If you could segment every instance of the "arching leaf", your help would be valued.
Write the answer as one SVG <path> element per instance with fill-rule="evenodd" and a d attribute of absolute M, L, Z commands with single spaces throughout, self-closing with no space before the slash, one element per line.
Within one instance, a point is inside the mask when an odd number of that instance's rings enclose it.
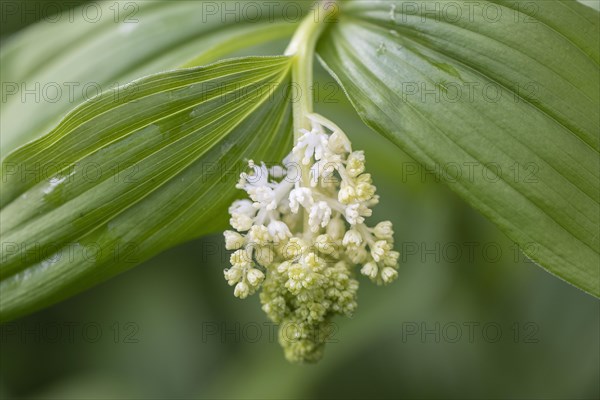
<path fill-rule="evenodd" d="M 337 24 L 333 24 L 317 49 L 322 61 L 344 88 L 357 111 L 366 122 L 442 178 L 467 201 L 498 225 L 529 257 L 554 274 L 590 293 L 600 297 L 600 264 L 598 227 L 600 223 L 599 191 L 600 173 L 599 140 L 599 12 L 580 3 L 569 1 L 510 1 L 469 2 L 357 1 L 345 3 Z"/>
<path fill-rule="evenodd" d="M 10 154 L 2 164 L 0 227 L 2 250 L 0 269 L 0 314 L 3 321 L 55 302 L 139 263 L 165 249 L 182 242 L 224 228 L 227 215 L 226 209 L 236 195 L 235 183 L 245 164 L 245 156 L 279 160 L 291 147 L 291 115 L 289 81 L 290 61 L 288 57 L 255 57 L 228 60 L 204 67 L 178 70 L 152 75 L 136 81 L 134 85 L 105 93 L 76 108 L 50 133 Z"/>

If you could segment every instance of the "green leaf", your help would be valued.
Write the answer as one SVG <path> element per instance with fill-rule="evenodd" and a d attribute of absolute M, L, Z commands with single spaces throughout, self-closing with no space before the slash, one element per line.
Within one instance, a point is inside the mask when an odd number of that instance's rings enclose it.
<path fill-rule="evenodd" d="M 0 320 L 5 321 L 60 300 L 139 263 L 165 249 L 199 236 L 224 228 L 228 207 L 236 195 L 235 183 L 241 170 L 245 170 L 245 157 L 280 160 L 291 146 L 290 59 L 282 56 L 232 59 L 205 67 L 177 70 L 148 76 L 118 90 L 109 91 L 77 107 L 50 133 L 10 154 L 2 163 L 0 230 L 2 237 L 2 258 L 0 266 Z"/>
<path fill-rule="evenodd" d="M 2 158 L 15 148 L 47 132 L 72 108 L 102 91 L 111 89 L 143 76 L 172 69 L 182 65 L 195 66 L 211 63 L 225 56 L 236 55 L 274 55 L 263 49 L 256 49 L 256 45 L 291 36 L 296 25 L 290 18 L 285 19 L 281 10 L 268 12 L 265 4 L 255 13 L 256 1 L 238 1 L 228 9 L 248 10 L 243 14 L 225 14 L 224 3 L 174 0 L 166 2 L 145 1 L 141 2 L 95 2 L 44 20 L 24 30 L 3 44 L 0 53 L 0 76 L 3 94 L 0 112 Z"/>
<path fill-rule="evenodd" d="M 331 26 L 317 49 L 323 63 L 336 78 L 365 122 L 440 176 L 468 202 L 494 222 L 532 259 L 552 273 L 596 296 L 600 295 L 599 264 L 599 130 L 599 13 L 575 1 L 517 1 L 471 2 L 442 1 L 433 3 L 405 1 L 385 2 L 352 2 L 344 5 L 338 23 Z"/>

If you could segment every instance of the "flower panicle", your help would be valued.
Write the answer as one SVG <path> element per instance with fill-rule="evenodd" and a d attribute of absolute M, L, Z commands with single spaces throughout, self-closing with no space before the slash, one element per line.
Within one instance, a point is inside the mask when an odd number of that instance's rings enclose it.
<path fill-rule="evenodd" d="M 312 129 L 302 129 L 294 147 L 281 165 L 270 168 L 248 161 L 249 171 L 242 173 L 236 187 L 245 191 L 249 198 L 234 201 L 229 210 L 232 229 L 224 232 L 226 248 L 234 251 L 230 259 L 231 267 L 224 271 L 225 279 L 234 289 L 234 296 L 245 298 L 261 289 L 260 297 L 263 309 L 274 322 L 281 324 L 279 340 L 289 361 L 316 361 L 321 357 L 325 340 L 326 326 L 335 314 L 350 315 L 355 311 L 358 285 L 353 269 L 358 266 L 361 273 L 378 284 L 387 284 L 396 279 L 399 253 L 393 250 L 393 227 L 390 221 L 380 222 L 373 227 L 366 226 L 365 219 L 372 215 L 371 209 L 379 200 L 370 174 L 365 172 L 365 154 L 361 151 L 353 151 L 350 142 L 341 129 L 320 115 L 310 114 Z"/>

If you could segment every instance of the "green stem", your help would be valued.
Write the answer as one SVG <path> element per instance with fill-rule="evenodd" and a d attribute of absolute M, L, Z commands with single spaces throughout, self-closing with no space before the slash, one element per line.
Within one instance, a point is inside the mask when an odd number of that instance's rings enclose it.
<path fill-rule="evenodd" d="M 323 31 L 326 23 L 331 21 L 338 11 L 339 6 L 336 1 L 326 0 L 321 0 L 316 5 L 312 12 L 301 22 L 284 54 L 292 57 L 292 81 L 297 91 L 293 104 L 293 116 L 294 144 L 298 141 L 301 134 L 300 129 L 312 130 L 312 125 L 308 115 L 313 112 L 313 95 L 312 91 L 313 81 L 313 62 L 316 43 L 318 38 Z M 304 186 L 310 186 L 310 170 L 305 166 L 301 166 L 301 181 Z M 305 234 L 310 233 L 308 212 L 303 212 L 303 226 Z"/>
<path fill-rule="evenodd" d="M 293 104 L 293 110 L 294 142 L 296 142 L 300 134 L 300 129 L 311 129 L 311 122 L 306 116 L 313 112 L 313 96 L 312 92 L 313 78 L 313 62 L 316 43 L 318 38 L 323 31 L 327 23 L 332 21 L 339 9 L 339 4 L 334 0 L 321 0 L 307 17 L 302 21 L 284 54 L 293 57 L 292 66 L 292 82 L 296 85 L 294 89 L 298 90 L 297 96 Z"/>

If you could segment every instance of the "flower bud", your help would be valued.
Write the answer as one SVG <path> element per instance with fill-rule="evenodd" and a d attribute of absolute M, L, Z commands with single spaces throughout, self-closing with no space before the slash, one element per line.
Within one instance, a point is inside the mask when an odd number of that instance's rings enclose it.
<path fill-rule="evenodd" d="M 394 233 L 392 228 L 392 223 L 389 221 L 383 221 L 379 223 L 374 227 L 373 231 L 375 235 L 378 239 L 383 239 L 387 240 L 392 238 Z"/>
<path fill-rule="evenodd" d="M 394 268 L 390 267 L 386 267 L 382 270 L 381 275 L 382 279 L 385 284 L 389 283 L 396 279 L 398 275 L 398 273 Z"/>
<path fill-rule="evenodd" d="M 393 267 L 397 266 L 400 253 L 396 251 L 390 251 L 385 255 L 384 259 L 384 263 L 386 266 Z"/>
<path fill-rule="evenodd" d="M 355 151 L 349 155 L 346 166 L 346 170 L 351 177 L 356 177 L 364 172 L 365 168 L 364 161 L 365 161 L 364 152 L 362 151 Z"/>
<path fill-rule="evenodd" d="M 361 268 L 360 273 L 368 277 L 373 280 L 377 277 L 378 272 L 378 268 L 376 263 L 372 261 L 367 263 Z"/>
<path fill-rule="evenodd" d="M 230 262 L 232 266 L 242 268 L 246 268 L 250 266 L 251 262 L 251 258 L 246 249 L 240 249 L 232 253 L 230 257 Z"/>
<path fill-rule="evenodd" d="M 234 289 L 234 295 L 239 298 L 242 299 L 246 298 L 249 294 L 250 291 L 248 285 L 244 282 L 238 282 Z"/>
<path fill-rule="evenodd" d="M 251 228 L 253 223 L 253 219 L 244 214 L 237 213 L 233 213 L 230 220 L 230 225 L 239 232 L 243 232 L 247 231 Z"/>
<path fill-rule="evenodd" d="M 344 186 L 343 184 L 342 187 L 338 193 L 338 201 L 343 204 L 348 204 L 354 201 L 356 197 L 355 191 L 353 187 L 348 185 Z"/>
<path fill-rule="evenodd" d="M 371 248 L 371 254 L 374 260 L 378 262 L 382 261 L 384 257 L 391 249 L 391 247 L 387 241 L 383 240 L 378 240 Z"/>
<path fill-rule="evenodd" d="M 247 279 L 250 285 L 254 287 L 257 287 L 264 280 L 265 276 L 263 272 L 255 268 L 253 268 L 248 271 L 247 275 Z"/>
<path fill-rule="evenodd" d="M 229 230 L 228 230 L 224 232 L 225 242 L 225 246 L 227 250 L 234 250 L 238 249 L 243 246 L 245 242 L 245 238 L 243 236 L 236 232 Z"/>
<path fill-rule="evenodd" d="M 329 136 L 328 146 L 331 151 L 337 154 L 347 153 L 351 151 L 351 146 L 350 142 L 344 133 L 339 131 L 335 131 Z"/>
<path fill-rule="evenodd" d="M 234 267 L 227 269 L 224 270 L 224 274 L 225 278 L 228 282 L 229 285 L 231 286 L 237 283 L 242 277 L 242 272 L 241 268 L 234 266 Z"/>
<path fill-rule="evenodd" d="M 344 236 L 345 232 L 345 225 L 341 218 L 335 218 L 331 220 L 326 229 L 327 234 L 334 240 L 338 240 L 342 238 Z"/>
<path fill-rule="evenodd" d="M 362 243 L 363 239 L 361 234 L 355 229 L 349 229 L 344 236 L 342 243 L 345 246 L 352 244 L 358 246 Z"/>
<path fill-rule="evenodd" d="M 271 237 L 267 228 L 263 225 L 255 225 L 250 228 L 248 236 L 250 243 L 261 245 L 266 245 L 271 241 Z"/>

